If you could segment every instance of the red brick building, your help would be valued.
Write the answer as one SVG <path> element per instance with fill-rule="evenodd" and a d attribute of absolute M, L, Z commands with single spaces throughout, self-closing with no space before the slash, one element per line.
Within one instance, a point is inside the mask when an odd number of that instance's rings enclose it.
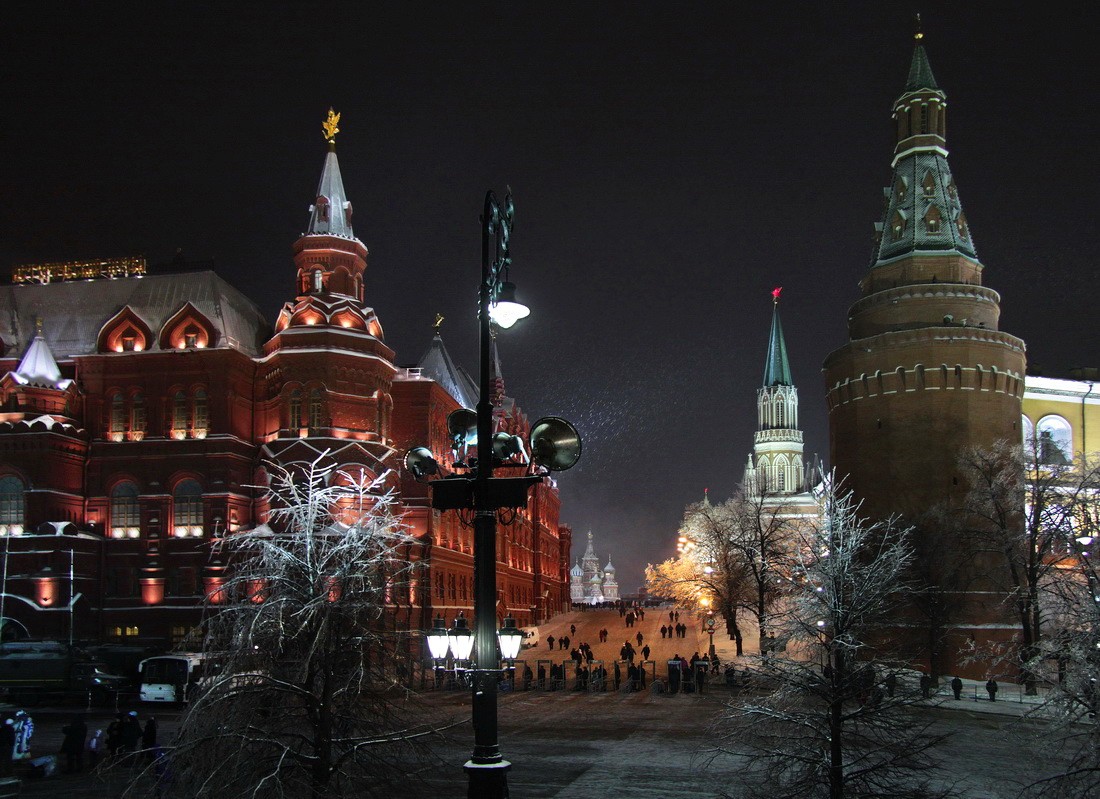
<path fill-rule="evenodd" d="M 411 445 L 428 444 L 437 453 L 447 452 L 446 416 L 453 409 L 476 404 L 473 383 L 451 360 L 438 333 L 416 368 L 400 368 L 385 340 L 379 318 L 363 301 L 368 248 L 355 237 L 334 144 L 330 143 L 307 231 L 295 243 L 285 279 L 289 297 L 272 328 L 253 302 L 211 271 L 145 275 L 142 261 L 83 262 L 17 268 L 0 296 L 0 610 L 4 635 L 168 645 L 181 640 L 201 620 L 204 597 L 220 584 L 224 567 L 211 555 L 211 541 L 263 521 L 255 490 L 266 462 L 311 462 L 326 451 L 335 463 L 378 475 L 392 468 L 408 522 L 421 543 L 407 556 L 424 564 L 406 597 L 395 598 L 395 618 L 412 629 L 425 628 L 435 613 L 472 615 L 472 530 L 453 512 L 432 511 L 426 489 L 399 468 L 401 456 Z M 530 501 L 498 534 L 498 612 L 526 625 L 559 611 L 568 603 L 569 529 L 560 525 L 557 486 L 549 480 L 531 490 Z M 502 396 L 497 415 L 500 428 L 526 435 L 529 421 L 512 399 Z"/>

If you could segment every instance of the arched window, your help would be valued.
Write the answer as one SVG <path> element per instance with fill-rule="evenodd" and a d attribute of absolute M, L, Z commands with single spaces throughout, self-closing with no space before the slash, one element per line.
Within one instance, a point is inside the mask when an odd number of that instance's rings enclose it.
<path fill-rule="evenodd" d="M 203 535 L 203 513 L 202 488 L 196 480 L 182 480 L 175 488 L 173 492 L 173 532 L 175 536 L 180 537 L 193 536 L 198 537 Z"/>
<path fill-rule="evenodd" d="M 25 516 L 24 491 L 25 487 L 21 479 L 11 474 L 0 479 L 0 535 L 22 535 L 24 528 Z"/>
<path fill-rule="evenodd" d="M 147 427 L 147 417 L 145 401 L 143 395 L 139 393 L 133 396 L 131 403 L 130 426 L 130 439 L 136 441 L 140 441 L 144 438 Z"/>
<path fill-rule="evenodd" d="M 171 434 L 173 438 L 178 439 L 186 438 L 187 426 L 187 398 L 183 391 L 177 391 L 173 397 L 172 403 L 171 420 Z"/>
<path fill-rule="evenodd" d="M 137 538 L 140 533 L 140 514 L 139 493 L 137 487 L 130 481 L 120 483 L 114 487 L 111 494 L 110 521 L 111 538 Z"/>
<path fill-rule="evenodd" d="M 209 421 L 207 396 L 204 389 L 200 388 L 195 391 L 193 399 L 193 436 L 197 438 L 205 438 L 207 434 Z"/>
<path fill-rule="evenodd" d="M 288 425 L 290 429 L 295 430 L 302 427 L 302 399 L 300 390 L 294 390 L 290 396 L 288 406 Z"/>
<path fill-rule="evenodd" d="M 126 418 L 124 400 L 121 394 L 116 393 L 111 399 L 111 403 L 109 423 L 109 437 L 111 441 L 120 441 L 124 438 Z"/>
<path fill-rule="evenodd" d="M 785 403 L 782 397 L 777 397 L 777 398 L 774 404 L 774 413 L 775 427 L 782 428 L 785 424 Z"/>
<path fill-rule="evenodd" d="M 1045 465 L 1066 465 L 1072 461 L 1072 428 L 1065 418 L 1055 415 L 1051 415 L 1040 419 L 1036 426 L 1037 436 L 1038 462 Z"/>
<path fill-rule="evenodd" d="M 313 429 L 320 428 L 322 423 L 322 403 L 321 392 L 317 389 L 313 389 L 310 394 L 309 407 L 309 422 L 308 426 Z"/>

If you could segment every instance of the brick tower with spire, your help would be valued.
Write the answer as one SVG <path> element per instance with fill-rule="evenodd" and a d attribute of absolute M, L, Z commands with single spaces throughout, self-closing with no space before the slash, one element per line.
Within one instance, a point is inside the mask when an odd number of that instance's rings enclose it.
<path fill-rule="evenodd" d="M 892 107 L 896 136 L 890 184 L 885 188 L 883 221 L 875 226 L 875 243 L 871 266 L 860 282 L 861 295 L 848 312 L 849 341 L 826 357 L 823 367 L 829 412 L 831 460 L 838 480 L 862 502 L 861 513 L 880 520 L 896 513 L 913 520 L 938 505 L 960 504 L 967 489 L 957 463 L 960 453 L 969 446 L 989 446 L 1001 439 L 1019 440 L 1025 363 L 1025 342 L 999 329 L 1000 295 L 983 284 L 983 270 L 947 159 L 946 138 L 946 96 L 934 78 L 919 32 L 905 88 Z M 981 641 L 992 628 L 993 603 L 980 608 L 972 596 L 951 634 Z"/>

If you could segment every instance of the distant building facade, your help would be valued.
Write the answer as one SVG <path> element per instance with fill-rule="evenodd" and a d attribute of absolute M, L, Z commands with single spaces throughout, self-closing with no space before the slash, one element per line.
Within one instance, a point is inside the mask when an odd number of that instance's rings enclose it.
<path fill-rule="evenodd" d="M 149 275 L 136 260 L 18 267 L 15 282 L 0 293 L 0 619 L 3 636 L 114 641 L 165 646 L 182 641 L 202 618 L 204 600 L 223 583 L 225 566 L 211 554 L 213 541 L 262 522 L 265 510 L 254 487 L 265 481 L 265 463 L 309 463 L 323 456 L 329 463 L 377 477 L 387 472 L 418 543 L 404 554 L 418 565 L 406 595 L 391 598 L 394 628 L 414 631 L 428 627 L 433 614 L 473 616 L 472 530 L 456 513 L 431 510 L 427 487 L 402 472 L 399 457 L 413 444 L 448 452 L 447 413 L 476 402 L 472 381 L 452 363 L 438 334 L 416 367 L 399 367 L 375 312 L 363 302 L 368 249 L 355 235 L 334 146 L 330 143 L 306 232 L 293 245 L 294 270 L 286 275 L 294 297 L 279 312 L 273 330 L 254 303 L 212 271 Z M 534 623 L 568 606 L 570 529 L 561 524 L 557 485 L 549 479 L 531 490 L 529 504 L 500 528 L 497 561 L 500 616 L 510 612 L 520 624 Z M 529 421 L 497 379 L 496 422 L 500 429 L 526 436 Z"/>

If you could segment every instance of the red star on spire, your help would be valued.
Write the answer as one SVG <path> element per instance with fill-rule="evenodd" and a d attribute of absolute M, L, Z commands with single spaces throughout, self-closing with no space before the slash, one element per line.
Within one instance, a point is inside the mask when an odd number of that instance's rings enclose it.
<path fill-rule="evenodd" d="M 773 297 L 773 303 L 778 303 L 782 291 L 782 287 L 775 287 L 771 293 Z"/>

